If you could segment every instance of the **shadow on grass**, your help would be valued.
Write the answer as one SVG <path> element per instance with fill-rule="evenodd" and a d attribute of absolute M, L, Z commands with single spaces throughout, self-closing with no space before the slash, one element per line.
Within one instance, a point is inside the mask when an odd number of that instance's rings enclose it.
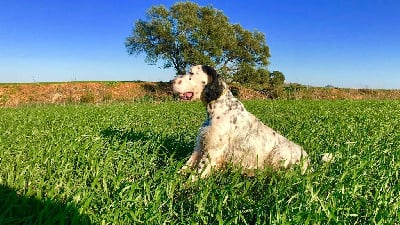
<path fill-rule="evenodd" d="M 56 201 L 52 200 L 40 200 L 33 197 L 29 197 L 18 194 L 17 191 L 3 185 L 0 185 L 0 224 L 90 224 L 90 220 L 88 216 L 80 215 L 78 211 L 74 206 Z"/>
<path fill-rule="evenodd" d="M 168 151 L 162 154 L 167 154 L 175 160 L 180 161 L 189 156 L 193 150 L 194 142 L 185 140 L 185 135 L 176 133 L 172 134 L 167 134 L 157 133 L 151 130 L 147 131 L 137 131 L 133 128 L 128 129 L 124 128 L 108 127 L 100 132 L 101 136 L 108 139 L 110 143 L 114 141 L 121 142 L 127 141 L 134 142 L 152 142 L 157 143 L 161 145 L 163 149 Z"/>

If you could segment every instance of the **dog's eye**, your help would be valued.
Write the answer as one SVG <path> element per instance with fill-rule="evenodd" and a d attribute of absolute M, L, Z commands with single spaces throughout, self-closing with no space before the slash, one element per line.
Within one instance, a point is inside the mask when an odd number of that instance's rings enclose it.
<path fill-rule="evenodd" d="M 195 74 L 193 72 L 189 72 L 189 80 L 191 80 L 193 75 Z"/>

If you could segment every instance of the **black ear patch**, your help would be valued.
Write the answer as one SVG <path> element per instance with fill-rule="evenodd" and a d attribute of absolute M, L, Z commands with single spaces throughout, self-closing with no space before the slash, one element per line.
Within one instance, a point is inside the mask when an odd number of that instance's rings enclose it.
<path fill-rule="evenodd" d="M 204 65 L 202 65 L 202 68 L 203 72 L 204 72 L 210 76 L 212 76 L 213 80 L 214 80 L 215 77 L 219 75 L 217 74 L 216 70 L 213 67 Z"/>
<path fill-rule="evenodd" d="M 224 88 L 223 82 L 222 80 L 213 67 L 207 66 L 202 66 L 202 70 L 208 75 L 211 77 L 211 83 L 207 84 L 204 89 L 203 94 L 204 99 L 206 103 L 208 103 L 219 98 L 223 92 Z"/>

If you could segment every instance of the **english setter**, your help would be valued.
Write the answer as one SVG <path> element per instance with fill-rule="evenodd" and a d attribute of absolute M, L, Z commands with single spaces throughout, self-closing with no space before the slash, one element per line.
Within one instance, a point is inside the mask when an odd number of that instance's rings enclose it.
<path fill-rule="evenodd" d="M 307 169 L 309 162 L 306 152 L 298 145 L 290 141 L 272 129 L 265 125 L 251 113 L 247 111 L 242 103 L 236 98 L 233 95 L 226 84 L 212 67 L 208 66 L 199 65 L 191 67 L 189 74 L 176 77 L 172 82 L 173 91 L 179 94 L 180 99 L 185 100 L 201 99 L 207 110 L 207 118 L 199 130 L 194 151 L 184 167 L 179 171 L 186 172 L 190 169 L 195 169 L 201 178 L 207 177 L 213 170 L 217 170 L 222 168 L 228 163 L 240 166 L 243 172 L 249 175 L 253 175 L 254 170 L 269 167 L 273 169 L 282 168 L 290 168 L 292 165 L 301 163 L 301 167 L 303 172 Z"/>

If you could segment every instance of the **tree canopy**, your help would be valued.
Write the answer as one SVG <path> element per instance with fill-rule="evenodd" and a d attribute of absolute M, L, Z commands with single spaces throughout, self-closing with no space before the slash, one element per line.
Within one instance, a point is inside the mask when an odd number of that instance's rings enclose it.
<path fill-rule="evenodd" d="M 155 64 L 162 60 L 164 68 L 174 68 L 177 74 L 183 74 L 191 65 L 202 64 L 213 66 L 225 77 L 233 81 L 243 82 L 247 79 L 252 79 L 256 71 L 267 72 L 266 68 L 269 63 L 268 58 L 270 57 L 269 48 L 266 44 L 265 35 L 257 31 L 249 31 L 244 29 L 238 24 L 231 24 L 222 11 L 216 9 L 211 6 L 200 6 L 194 3 L 188 2 L 177 2 L 168 9 L 164 6 L 154 6 L 149 9 L 146 14 L 146 20 L 141 19 L 135 22 L 131 37 L 127 37 L 125 44 L 129 54 L 136 54 L 145 53 L 146 57 L 145 61 L 150 64 Z M 243 79 L 244 74 L 252 75 L 250 77 Z"/>

